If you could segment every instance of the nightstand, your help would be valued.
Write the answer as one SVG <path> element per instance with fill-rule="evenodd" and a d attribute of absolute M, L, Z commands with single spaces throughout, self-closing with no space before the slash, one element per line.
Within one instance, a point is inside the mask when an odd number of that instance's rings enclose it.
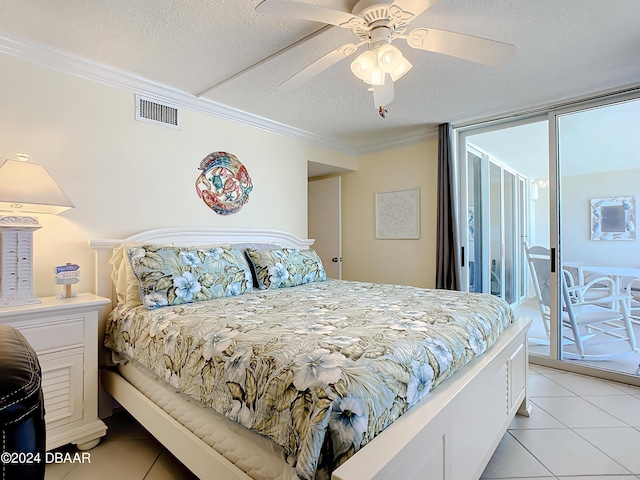
<path fill-rule="evenodd" d="M 97 445 L 106 432 L 106 426 L 98 417 L 98 313 L 110 303 L 109 299 L 90 294 L 81 294 L 76 297 L 61 299 L 54 297 L 40 298 L 41 304 L 0 308 L 0 322 L 8 324 L 21 331 L 36 352 L 42 369 L 42 386 L 44 394 L 47 451 L 72 442 L 81 450 L 88 450 Z"/>

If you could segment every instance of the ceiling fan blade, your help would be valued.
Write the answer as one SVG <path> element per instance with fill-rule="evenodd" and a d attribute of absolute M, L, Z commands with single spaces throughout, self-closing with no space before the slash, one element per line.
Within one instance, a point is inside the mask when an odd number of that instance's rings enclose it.
<path fill-rule="evenodd" d="M 439 0 L 395 0 L 389 7 L 389 15 L 392 17 L 398 17 L 408 23 L 425 11 Z M 410 17 L 406 15 L 411 14 Z"/>
<path fill-rule="evenodd" d="M 418 49 L 435 52 L 460 58 L 474 62 L 496 67 L 504 65 L 515 53 L 516 49 L 514 45 L 459 33 L 427 28 L 416 28 L 407 35 L 402 37 L 406 39 L 409 46 Z"/>
<path fill-rule="evenodd" d="M 290 0 L 265 0 L 256 6 L 255 10 L 260 13 L 314 21 L 329 24 L 346 28 L 352 28 L 356 26 L 364 26 L 365 23 L 363 19 L 350 13 L 319 6 Z"/>
<path fill-rule="evenodd" d="M 361 42 L 357 44 L 346 44 L 328 53 L 312 63 L 278 86 L 283 90 L 291 90 L 300 86 L 335 64 L 357 51 L 357 49 L 366 42 Z"/>

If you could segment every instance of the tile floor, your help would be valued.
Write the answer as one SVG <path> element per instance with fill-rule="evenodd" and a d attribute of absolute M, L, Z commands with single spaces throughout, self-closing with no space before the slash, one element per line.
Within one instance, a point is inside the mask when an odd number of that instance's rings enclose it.
<path fill-rule="evenodd" d="M 529 382 L 530 397 L 533 404 L 533 414 L 528 418 L 516 416 L 482 476 L 482 480 L 495 479 L 522 479 L 621 480 L 640 479 L 640 388 L 606 381 L 532 365 L 530 369 Z"/>
<path fill-rule="evenodd" d="M 497 479 L 541 480 L 560 479 L 583 480 L 640 480 L 640 388 L 614 383 L 533 365 L 530 370 L 529 380 L 530 394 L 534 409 L 531 418 L 516 417 L 482 476 L 482 480 Z M 92 450 L 90 464 L 51 464 L 47 466 L 46 480 L 106 479 L 129 480 L 149 480 L 196 479 L 184 467 L 123 410 L 106 420 L 109 428 L 106 438 Z"/>
<path fill-rule="evenodd" d="M 89 451 L 91 455 L 89 463 L 69 464 L 71 463 L 47 464 L 44 480 L 175 480 L 179 479 L 190 480 L 197 480 L 197 477 L 193 475 L 124 410 L 118 410 L 113 416 L 104 420 L 108 427 L 107 435 L 96 447 Z M 75 452 L 74 447 L 69 446 L 58 449 L 63 452 Z"/>

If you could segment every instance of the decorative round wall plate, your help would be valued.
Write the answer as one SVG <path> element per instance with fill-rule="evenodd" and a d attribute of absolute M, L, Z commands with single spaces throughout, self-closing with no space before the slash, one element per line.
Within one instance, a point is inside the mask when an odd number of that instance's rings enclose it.
<path fill-rule="evenodd" d="M 246 168 L 233 154 L 221 151 L 212 153 L 203 159 L 198 168 L 202 171 L 196 181 L 196 189 L 199 196 L 212 210 L 221 215 L 228 215 L 238 212 L 249 199 L 249 195 L 253 188 L 251 180 Z"/>

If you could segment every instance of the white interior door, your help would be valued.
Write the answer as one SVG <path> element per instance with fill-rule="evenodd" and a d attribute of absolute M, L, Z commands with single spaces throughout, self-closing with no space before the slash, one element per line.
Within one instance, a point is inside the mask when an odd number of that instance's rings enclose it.
<path fill-rule="evenodd" d="M 310 180 L 308 184 L 308 237 L 316 240 L 312 248 L 317 252 L 321 259 L 328 277 L 338 279 L 342 279 L 342 254 L 341 231 L 341 176 L 315 180 Z"/>

